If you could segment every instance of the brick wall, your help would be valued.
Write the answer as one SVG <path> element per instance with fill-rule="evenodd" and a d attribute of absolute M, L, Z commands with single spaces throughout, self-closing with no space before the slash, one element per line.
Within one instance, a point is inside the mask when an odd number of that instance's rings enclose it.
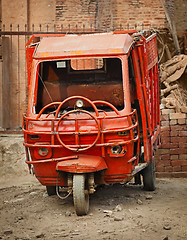
<path fill-rule="evenodd" d="M 159 150 L 157 150 L 155 158 L 156 166 L 157 176 L 162 177 L 187 177 L 187 124 L 186 113 L 175 113 L 173 109 L 166 109 L 161 105 L 161 142 L 161 146 Z"/>
<path fill-rule="evenodd" d="M 153 0 L 155 1 L 149 0 L 131 0 L 133 1 L 125 0 L 116 0 L 114 4 L 116 7 L 114 14 L 114 20 L 116 25 L 120 23 L 124 25 L 128 23 L 130 24 L 130 27 L 134 27 L 135 24 L 139 25 L 144 24 L 145 27 L 151 26 L 157 28 L 162 28 L 166 26 L 165 23 L 165 16 L 163 8 L 160 0 Z"/>
<path fill-rule="evenodd" d="M 97 9 L 98 5 L 97 0 L 69 0 L 57 0 L 56 3 L 56 21 L 57 29 L 61 29 L 62 25 L 64 29 L 68 29 L 70 24 L 71 29 L 74 30 L 76 29 L 76 24 L 77 26 L 77 30 L 79 30 L 83 28 L 83 24 L 85 25 L 85 29 L 90 29 L 90 26 L 94 27 L 96 22 Z"/>
<path fill-rule="evenodd" d="M 161 28 L 166 27 L 165 22 L 165 15 L 160 0 L 131 0 L 133 1 L 125 0 L 81 0 L 83 1 L 75 0 L 56 0 L 56 24 L 59 29 L 63 24 L 63 28 L 68 29 L 69 23 L 74 30 L 76 26 L 80 29 L 84 23 L 85 28 L 90 28 L 90 25 L 99 27 L 99 29 L 104 30 L 112 30 L 120 27 L 120 23 L 125 29 L 129 23 L 130 28 L 134 28 L 135 23 L 140 27 L 143 23 L 145 27 L 152 26 L 152 27 Z M 173 0 L 167 0 L 172 3 L 168 6 L 173 6 Z"/>

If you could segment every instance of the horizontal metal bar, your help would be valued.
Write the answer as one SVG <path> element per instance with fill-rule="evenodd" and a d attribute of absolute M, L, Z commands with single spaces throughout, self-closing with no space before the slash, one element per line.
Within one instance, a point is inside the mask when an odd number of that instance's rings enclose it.
<path fill-rule="evenodd" d="M 113 133 L 127 131 L 131 130 L 137 127 L 138 126 L 137 121 L 135 124 L 129 127 L 119 128 L 115 129 L 101 130 L 100 129 L 101 134 L 104 133 L 104 134 L 109 133 Z M 34 134 L 35 135 L 41 135 L 39 134 L 48 135 L 54 134 L 65 135 L 74 135 L 75 133 L 75 131 L 69 132 L 57 132 L 59 133 L 53 132 L 48 132 L 50 131 L 43 132 L 39 132 L 35 131 Z M 85 132 L 81 131 L 80 134 L 81 135 L 91 135 L 98 134 L 98 131 L 92 130 L 94 131 Z M 23 132 L 27 134 L 33 135 L 33 132 L 31 132 L 28 130 L 23 129 Z"/>
<path fill-rule="evenodd" d="M 102 147 L 115 146 L 116 144 L 121 145 L 125 145 L 135 142 L 139 140 L 139 139 L 138 135 L 136 138 L 120 142 L 106 143 L 101 143 L 101 144 L 99 143 L 95 144 L 95 147 Z M 61 148 L 64 146 L 60 145 L 55 145 L 47 144 L 49 145 L 43 144 L 39 144 L 25 143 L 24 141 L 23 145 L 27 147 L 46 147 L 57 148 Z M 65 145 L 68 147 L 78 148 L 82 148 L 90 146 L 89 144 L 84 144 L 86 145 Z"/>
<path fill-rule="evenodd" d="M 104 117 L 102 116 L 96 118 L 99 120 L 104 120 L 120 118 L 126 118 L 136 114 L 136 110 L 134 109 L 133 111 L 128 114 L 122 115 L 108 116 L 104 116 Z M 24 115 L 23 118 L 24 116 L 24 120 L 31 121 L 59 121 L 60 118 L 45 118 L 39 119 L 41 118 L 36 119 L 37 117 L 37 115 L 34 119 L 34 117 L 28 117 Z M 69 119 L 64 119 L 64 121 L 75 121 L 75 118 L 67 118 Z M 93 118 L 82 118 L 77 120 L 91 120 L 89 119 L 93 120 Z"/>
<path fill-rule="evenodd" d="M 104 31 L 93 30 L 95 31 L 73 31 L 65 30 L 67 31 L 63 30 L 65 31 L 57 31 L 59 32 L 55 31 L 48 32 L 46 31 L 42 32 L 34 31 L 28 31 L 30 32 L 26 31 L 0 31 L 0 35 L 41 35 L 42 38 L 42 35 L 47 35 L 64 34 L 81 34 L 85 33 L 83 34 L 100 33 Z"/>
<path fill-rule="evenodd" d="M 80 157 L 78 156 L 67 156 L 69 157 L 54 158 L 50 159 L 46 159 L 35 161 L 26 161 L 27 164 L 35 164 L 42 163 L 53 162 L 57 162 L 61 161 L 70 160 L 78 159 Z"/>

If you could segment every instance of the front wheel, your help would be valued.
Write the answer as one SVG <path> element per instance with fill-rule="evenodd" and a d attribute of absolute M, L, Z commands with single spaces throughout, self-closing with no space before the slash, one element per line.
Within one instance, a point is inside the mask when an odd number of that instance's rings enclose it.
<path fill-rule="evenodd" d="M 156 187 L 156 179 L 155 166 L 155 162 L 153 159 L 153 161 L 149 163 L 149 164 L 142 172 L 143 177 L 143 181 L 144 189 L 148 191 L 154 191 Z"/>
<path fill-rule="evenodd" d="M 88 213 L 89 209 L 89 194 L 88 190 L 86 186 L 86 179 L 85 174 L 74 174 L 73 179 L 73 195 L 74 205 L 76 213 L 78 216 L 85 215 Z"/>

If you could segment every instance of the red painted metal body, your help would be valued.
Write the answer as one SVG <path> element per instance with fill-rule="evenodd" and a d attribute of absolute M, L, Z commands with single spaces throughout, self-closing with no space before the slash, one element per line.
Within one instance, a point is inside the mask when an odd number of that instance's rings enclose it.
<path fill-rule="evenodd" d="M 118 32 L 103 34 L 78 35 L 32 36 L 26 47 L 27 54 L 29 94 L 28 110 L 23 119 L 24 142 L 27 156 L 27 163 L 41 183 L 48 186 L 57 184 L 57 171 L 63 172 L 59 180 L 59 186 L 67 186 L 67 173 L 95 173 L 99 176 L 96 182 L 104 183 L 127 182 L 132 175 L 136 172 L 136 168 L 143 163 L 148 163 L 153 160 L 153 154 L 160 142 L 159 92 L 158 60 L 157 56 L 156 33 L 147 38 L 133 30 L 133 32 Z M 118 65 L 121 65 L 121 83 L 119 84 L 112 79 L 110 87 L 105 83 L 106 79 L 101 81 L 83 84 L 77 75 L 68 68 L 66 73 L 64 69 L 72 59 L 83 62 L 87 59 L 97 58 L 102 59 L 104 63 L 109 64 L 101 70 L 97 70 L 97 78 L 109 77 L 106 69 L 114 63 L 114 70 L 110 71 L 111 79 Z M 65 76 L 69 74 L 67 79 L 72 82 L 68 86 L 66 82 L 58 81 L 58 76 Z M 77 100 L 82 100 L 86 109 L 75 107 Z M 96 79 L 95 73 L 85 71 L 81 78 L 88 74 Z M 32 41 L 40 36 L 40 41 L 31 45 Z M 49 81 L 44 80 L 46 73 Z M 48 70 L 44 71 L 46 65 Z M 40 99 L 39 94 L 43 95 Z M 53 68 L 56 63 L 57 67 Z"/>

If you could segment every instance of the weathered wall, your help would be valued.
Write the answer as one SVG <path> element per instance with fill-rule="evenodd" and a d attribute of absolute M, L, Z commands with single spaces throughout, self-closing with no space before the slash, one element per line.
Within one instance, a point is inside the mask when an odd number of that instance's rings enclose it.
<path fill-rule="evenodd" d="M 10 119 L 7 119 L 6 124 L 1 126 L 7 129 L 14 129 L 18 130 L 22 125 L 22 114 L 26 111 L 27 101 L 27 82 L 25 49 L 25 45 L 28 39 L 27 37 L 23 36 L 6 36 L 9 37 L 9 68 L 10 70 L 9 79 L 6 80 L 7 82 L 6 86 L 2 86 L 2 90 L 9 86 L 10 90 L 9 95 L 10 97 L 9 102 L 10 102 L 8 111 L 10 111 Z M 41 1 L 33 0 L 28 1 L 24 0 L 15 1 L 9 0 L 2 0 L 2 26 L 5 25 L 5 30 L 3 26 L 3 30 L 10 31 L 25 31 L 25 23 L 28 30 L 33 30 L 32 26 L 34 23 L 35 27 L 34 30 L 38 31 L 40 28 L 41 23 L 45 29 L 40 30 L 46 30 L 47 23 L 49 26 L 48 30 L 52 30 L 55 22 L 55 1 L 51 0 L 39 0 Z M 0 114 L 6 115 L 6 110 Z"/>
<path fill-rule="evenodd" d="M 53 29 L 54 28 L 55 20 L 55 9 L 56 5 L 54 0 L 39 0 L 41 1 L 35 0 L 30 0 L 29 9 L 29 17 L 28 15 L 29 20 L 29 24 L 31 31 L 33 23 L 35 27 L 34 29 L 36 30 L 40 30 L 40 23 L 42 26 L 42 31 L 46 31 L 47 26 L 47 24 L 49 28 L 48 29 L 49 31 Z"/>
<path fill-rule="evenodd" d="M 9 64 L 10 62 L 9 68 L 10 70 L 9 79 L 6 79 L 6 85 L 2 87 L 6 93 L 6 86 L 10 89 L 9 94 L 10 99 L 7 99 L 7 104 L 9 100 L 10 105 L 7 111 L 10 111 L 10 119 L 7 119 L 6 128 L 14 128 L 18 129 L 21 125 L 22 117 L 22 113 L 26 107 L 26 83 L 25 78 L 26 74 L 25 69 L 25 51 L 24 47 L 25 45 L 25 41 L 24 37 L 20 37 L 18 42 L 18 36 L 12 36 L 9 40 Z M 19 25 L 19 29 L 24 29 L 24 26 L 27 21 L 27 5 L 25 4 L 25 0 L 16 1 L 6 0 L 2 0 L 2 25 L 6 24 L 5 30 L 11 30 L 18 31 L 18 23 Z M 10 24 L 13 24 L 11 29 Z M 7 113 L 3 112 L 2 115 Z M 4 61 L 4 57 L 2 60 Z M 18 50 L 19 47 L 19 52 Z"/>
<path fill-rule="evenodd" d="M 125 0 L 116 0 L 116 8 L 114 16 L 115 23 L 116 25 L 120 23 L 125 26 L 128 22 L 129 24 L 133 29 L 135 24 L 140 25 L 144 24 L 145 27 L 151 26 L 157 28 L 161 28 L 165 27 L 165 16 L 163 8 L 160 0 L 131 0 L 133 1 Z"/>
<path fill-rule="evenodd" d="M 75 30 L 77 24 L 77 30 L 81 29 L 83 28 L 83 24 L 85 25 L 85 29 L 90 29 L 91 23 L 93 28 L 94 27 L 96 22 L 96 19 L 98 4 L 97 0 L 70 0 L 66 0 L 60 1 L 62 0 L 57 0 L 56 3 L 56 23 L 59 30 L 60 30 L 62 25 L 64 29 L 68 29 L 70 24 L 72 30 Z"/>
<path fill-rule="evenodd" d="M 75 0 L 67 1 L 66 0 L 62 1 L 56 0 L 56 22 L 59 27 L 63 23 L 63 27 L 67 28 L 68 24 L 72 25 L 73 29 L 76 24 L 80 27 L 85 24 L 88 29 L 92 23 L 92 25 L 96 24 L 97 28 L 104 30 L 113 30 L 113 28 L 119 28 L 120 24 L 122 24 L 123 28 L 126 28 L 128 23 L 132 29 L 135 24 L 140 25 L 144 24 L 145 28 L 146 27 L 150 26 L 158 28 L 166 27 L 165 22 L 165 15 L 160 0 L 141 0 L 143 1 L 137 0 L 132 1 L 126 0 L 92 0 L 88 1 L 84 0 L 80 1 Z"/>
<path fill-rule="evenodd" d="M 112 30 L 112 29 L 114 25 L 114 17 L 116 10 L 116 0 L 98 0 L 98 12 L 96 18 L 97 16 L 97 27 L 102 30 L 109 31 L 107 30 Z"/>

